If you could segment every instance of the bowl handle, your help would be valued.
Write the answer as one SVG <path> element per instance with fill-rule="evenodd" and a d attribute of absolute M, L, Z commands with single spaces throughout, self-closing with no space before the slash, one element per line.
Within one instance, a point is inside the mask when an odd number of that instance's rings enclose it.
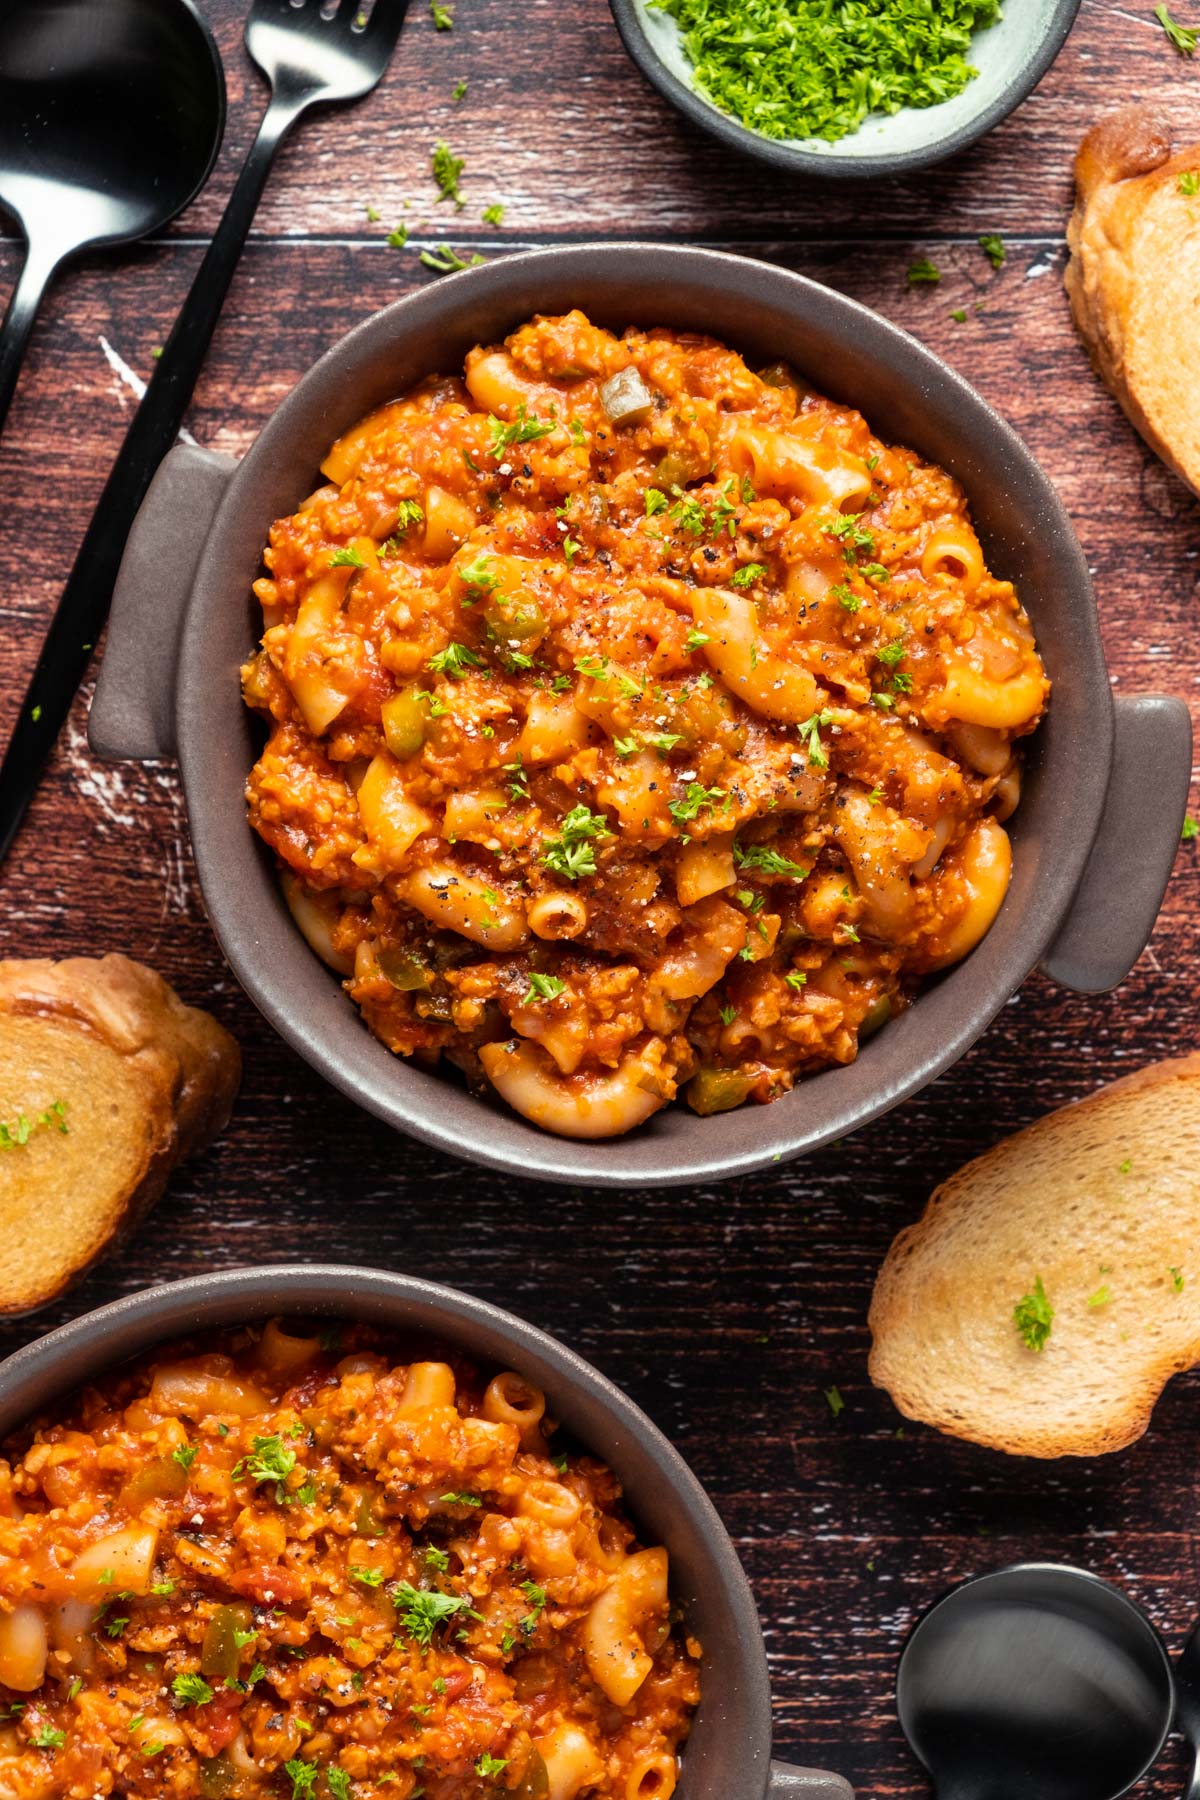
<path fill-rule="evenodd" d="M 854 1800 L 853 1790 L 845 1778 L 827 1771 L 804 1768 L 774 1761 L 771 1765 L 767 1800 Z"/>
<path fill-rule="evenodd" d="M 1041 963 L 1041 969 L 1059 984 L 1082 993 L 1105 993 L 1118 985 L 1129 973 L 1150 939 L 1179 845 L 1191 774 L 1192 732 L 1188 708 L 1178 698 L 1151 694 L 1116 697 L 1114 756 L 1105 805 L 1097 836 L 1065 923 Z"/>
<path fill-rule="evenodd" d="M 237 463 L 232 457 L 180 444 L 170 451 L 157 471 L 131 529 L 115 587 L 105 652 L 89 714 L 88 735 L 91 748 L 102 759 L 149 761 L 173 757 L 175 750 L 174 715 L 175 678 L 180 634 L 194 576 L 208 532 Z"/>

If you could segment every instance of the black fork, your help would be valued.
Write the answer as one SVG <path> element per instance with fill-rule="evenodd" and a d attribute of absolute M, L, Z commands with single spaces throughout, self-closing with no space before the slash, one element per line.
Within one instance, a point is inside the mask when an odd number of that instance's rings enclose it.
<path fill-rule="evenodd" d="M 404 0 L 254 0 L 245 33 L 247 50 L 271 85 L 271 99 L 219 226 L 169 338 L 105 486 L 55 612 L 0 770 L 0 861 L 7 854 L 74 697 L 104 623 L 128 533 L 160 461 L 172 445 L 182 421 L 275 156 L 285 136 L 312 105 L 345 103 L 370 93 L 385 72 L 403 22 L 408 0 Z"/>

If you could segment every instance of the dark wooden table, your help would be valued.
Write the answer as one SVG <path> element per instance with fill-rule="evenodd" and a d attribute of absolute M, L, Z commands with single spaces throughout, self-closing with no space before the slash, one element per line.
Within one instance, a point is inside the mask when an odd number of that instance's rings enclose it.
<path fill-rule="evenodd" d="M 429 1275 L 501 1302 L 569 1341 L 625 1386 L 679 1445 L 719 1505 L 757 1591 L 773 1668 L 779 1752 L 842 1769 L 865 1795 L 925 1793 L 892 1711 L 894 1660 L 913 1616 L 958 1576 L 1021 1557 L 1068 1557 L 1128 1586 L 1178 1647 L 1200 1603 L 1195 1472 L 1200 1455 L 1196 1380 L 1175 1382 L 1141 1445 L 1110 1460 L 1047 1465 L 1007 1460 L 907 1427 L 866 1380 L 866 1309 L 879 1259 L 938 1179 L 1012 1129 L 1142 1063 L 1197 1046 L 1200 892 L 1194 850 L 1183 849 L 1153 943 L 1119 994 L 1085 1001 L 1034 977 L 970 1055 L 912 1103 L 825 1153 L 756 1178 L 698 1191 L 603 1196 L 501 1179 L 395 1137 L 327 1088 L 265 1028 L 225 968 L 203 917 L 174 767 L 101 766 L 87 751 L 83 698 L 0 884 L 5 952 L 52 955 L 120 950 L 153 963 L 188 999 L 210 1005 L 242 1041 L 247 1073 L 234 1122 L 217 1151 L 185 1171 L 128 1249 L 59 1304 L 0 1333 L 2 1350 L 96 1303 L 149 1283 L 235 1263 L 336 1258 Z M 1197 505 L 1144 449 L 1089 369 L 1071 328 L 1061 285 L 1072 151 L 1094 117 L 1126 96 L 1159 99 L 1196 138 L 1197 67 L 1172 52 L 1146 0 L 1131 8 L 1087 0 L 1058 63 L 1036 94 L 981 146 L 912 180 L 839 190 L 799 185 L 717 148 L 667 109 L 626 60 L 603 0 L 459 0 L 454 30 L 439 33 L 417 0 L 389 77 L 370 100 L 303 125 L 273 177 L 188 422 L 201 444 L 239 454 L 316 355 L 374 308 L 431 279 L 416 252 L 437 239 L 488 255 L 583 238 L 688 240 L 780 262 L 846 291 L 915 332 L 968 376 L 1023 434 L 1061 489 L 1093 566 L 1114 685 L 1196 698 Z M 0 451 L 0 730 L 7 735 L 38 641 L 133 405 L 127 369 L 145 374 L 190 280 L 256 123 L 264 97 L 239 43 L 244 0 L 200 0 L 218 35 L 231 85 L 228 139 L 209 190 L 162 240 L 116 259 L 91 258 L 54 289 Z M 465 213 L 431 206 L 430 151 L 440 137 L 466 158 Z M 909 291 L 906 266 L 925 253 L 944 270 L 939 288 Z M 1177 1793 L 1183 1756 L 1175 1743 L 1151 1791 Z M 1002 232 L 1009 261 L 995 274 L 974 240 Z M 18 246 L 0 238 L 0 294 L 16 274 Z M 404 251 L 384 241 L 399 220 L 414 232 Z M 479 222 L 493 201 L 507 208 L 499 231 Z M 847 1405 L 835 1420 L 823 1392 L 835 1383 Z"/>

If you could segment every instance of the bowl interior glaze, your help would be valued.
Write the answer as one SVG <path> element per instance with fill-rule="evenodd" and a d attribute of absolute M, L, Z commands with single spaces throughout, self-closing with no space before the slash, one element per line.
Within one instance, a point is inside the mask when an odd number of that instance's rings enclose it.
<path fill-rule="evenodd" d="M 687 1746 L 680 1800 L 759 1800 L 766 1788 L 770 1758 L 770 1695 L 760 1626 L 746 1577 L 716 1511 L 679 1453 L 635 1405 L 583 1358 L 524 1321 L 472 1296 L 410 1277 L 362 1268 L 318 1265 L 243 1269 L 187 1279 L 115 1301 L 52 1332 L 0 1363 L 0 1438 L 118 1363 L 182 1335 L 281 1315 L 358 1319 L 399 1331 L 427 1333 L 456 1343 L 480 1363 L 514 1368 L 545 1390 L 566 1431 L 615 1470 L 625 1490 L 628 1509 L 645 1542 L 663 1543 L 671 1559 L 671 1589 L 703 1646 L 701 1705 Z"/>
<path fill-rule="evenodd" d="M 1051 485 L 1016 435 L 960 377 L 908 335 L 839 293 L 757 261 L 704 250 L 606 244 L 513 256 L 436 283 L 367 320 L 326 354 L 277 410 L 234 476 L 202 556 L 183 633 L 176 696 L 179 751 L 198 868 L 211 923 L 239 980 L 268 1020 L 333 1084 L 389 1123 L 457 1155 L 521 1175 L 594 1186 L 669 1185 L 728 1177 L 823 1144 L 883 1113 L 948 1067 L 980 1033 L 1046 951 L 1066 915 L 1097 830 L 1112 758 L 1112 705 L 1087 569 L 1069 520 Z M 1055 688 L 1048 716 L 1028 749 L 1024 798 L 1013 820 L 1014 872 L 1010 893 L 991 932 L 967 960 L 928 988 L 913 1008 L 867 1043 L 855 1063 L 816 1075 L 774 1104 L 701 1119 L 677 1104 L 625 1138 L 585 1144 L 551 1137 L 501 1106 L 397 1059 L 370 1035 L 338 984 L 301 939 L 281 899 L 271 860 L 246 824 L 243 790 L 260 731 L 241 702 L 237 671 L 261 630 L 251 592 L 270 522 L 311 492 L 328 443 L 357 419 L 432 371 L 455 371 L 472 345 L 496 341 L 536 312 L 559 312 L 577 306 L 608 327 L 663 325 L 713 334 L 762 362 L 786 357 L 822 391 L 863 410 L 876 430 L 943 464 L 963 483 L 991 567 L 1018 585 Z"/>

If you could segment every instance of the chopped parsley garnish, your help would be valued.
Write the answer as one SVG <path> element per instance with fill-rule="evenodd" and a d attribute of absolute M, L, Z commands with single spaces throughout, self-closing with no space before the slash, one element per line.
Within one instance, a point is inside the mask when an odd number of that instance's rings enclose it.
<path fill-rule="evenodd" d="M 434 179 L 439 189 L 439 200 L 452 200 L 460 211 L 464 207 L 459 185 L 465 164 L 463 158 L 455 156 L 445 141 L 438 141 L 432 154 L 431 165 Z"/>
<path fill-rule="evenodd" d="M 311 1480 L 290 1492 L 287 1487 L 287 1478 L 296 1466 L 296 1453 L 284 1445 L 281 1436 L 275 1435 L 269 1437 L 255 1436 L 251 1452 L 241 1458 L 231 1472 L 232 1479 L 237 1480 L 247 1476 L 257 1485 L 275 1482 L 275 1502 L 282 1506 L 293 1504 L 307 1505 L 315 1498 L 315 1489 Z"/>
<path fill-rule="evenodd" d="M 383 1570 L 365 1566 L 360 1565 L 349 1568 L 351 1578 L 370 1588 L 378 1588 L 382 1585 L 385 1578 Z"/>
<path fill-rule="evenodd" d="M 461 100 L 466 96 L 468 89 L 468 82 L 467 78 L 460 78 L 456 84 L 452 91 L 452 100 L 456 102 Z"/>
<path fill-rule="evenodd" d="M 284 1770 L 292 1782 L 292 1800 L 311 1800 L 319 1772 L 319 1765 L 315 1763 L 308 1763 L 298 1758 L 294 1758 L 284 1763 Z"/>
<path fill-rule="evenodd" d="M 331 1793 L 335 1796 L 335 1800 L 350 1800 L 351 1792 L 351 1780 L 348 1774 L 339 1765 L 332 1765 L 326 1769 L 326 1781 Z"/>
<path fill-rule="evenodd" d="M 800 971 L 794 971 L 785 976 L 785 984 L 794 989 L 799 989 L 807 984 L 807 973 Z"/>
<path fill-rule="evenodd" d="M 845 1403 L 838 1387 L 834 1385 L 824 1391 L 824 1396 L 835 1421 L 845 1408 Z"/>
<path fill-rule="evenodd" d="M 490 443 L 489 448 L 493 456 L 499 456 L 509 444 L 522 444 L 540 439 L 550 434 L 555 428 L 554 423 L 540 420 L 537 415 L 528 413 L 525 404 L 518 405 L 516 421 L 506 423 L 489 414 Z"/>
<path fill-rule="evenodd" d="M 449 1566 L 449 1553 L 435 1546 L 425 1546 L 423 1553 L 423 1559 L 426 1565 L 443 1573 L 447 1571 Z"/>
<path fill-rule="evenodd" d="M 916 6 L 909 0 L 874 0 L 873 5 L 848 7 L 831 0 L 740 0 L 736 6 L 714 6 L 707 0 L 653 0 L 676 19 L 695 86 L 721 110 L 768 138 L 813 138 L 836 142 L 859 128 L 869 113 L 895 113 L 903 107 L 927 107 L 958 95 L 977 72 L 969 59 L 969 34 L 990 25 L 999 14 L 998 0 L 940 0 L 936 6 Z"/>
<path fill-rule="evenodd" d="M 828 757 L 819 735 L 820 729 L 831 724 L 833 716 L 830 711 L 824 710 L 812 715 L 798 726 L 799 735 L 807 747 L 807 759 L 810 766 L 824 769 L 828 767 Z"/>
<path fill-rule="evenodd" d="M 1054 1309 L 1049 1302 L 1040 1274 L 1035 1279 L 1032 1290 L 1021 1297 L 1014 1308 L 1013 1315 L 1014 1324 L 1022 1340 L 1030 1350 L 1041 1353 L 1051 1332 Z"/>
<path fill-rule="evenodd" d="M 733 1023 L 737 1016 L 737 1007 L 730 1005 L 719 1008 L 719 1016 L 723 1025 L 728 1026 Z"/>
<path fill-rule="evenodd" d="M 494 572 L 491 557 L 480 551 L 471 562 L 459 566 L 458 572 L 464 584 L 473 590 L 476 598 L 494 592 L 499 584 L 499 578 Z"/>
<path fill-rule="evenodd" d="M 481 1499 L 475 1495 L 464 1491 L 443 1493 L 440 1498 L 443 1503 L 464 1505 L 477 1508 L 482 1505 Z"/>
<path fill-rule="evenodd" d="M 119 1638 L 124 1629 L 131 1621 L 128 1616 L 110 1618 L 104 1624 L 104 1632 L 112 1639 Z"/>
<path fill-rule="evenodd" d="M 909 286 L 928 285 L 935 285 L 941 281 L 941 270 L 927 257 L 923 257 L 910 264 L 907 270 L 907 279 Z"/>
<path fill-rule="evenodd" d="M 1109 1286 L 1105 1284 L 1088 1297 L 1087 1305 L 1091 1308 L 1098 1308 L 1108 1305 L 1113 1297 Z"/>
<path fill-rule="evenodd" d="M 680 492 L 668 515 L 680 529 L 690 536 L 698 538 L 704 535 L 709 525 L 709 517 L 701 503 L 693 497 Z"/>
<path fill-rule="evenodd" d="M 906 647 L 903 639 L 897 639 L 877 648 L 875 653 L 879 661 L 890 667 L 897 665 L 904 657 L 906 653 Z"/>
<path fill-rule="evenodd" d="M 199 1673 L 181 1673 L 173 1679 L 172 1691 L 176 1700 L 183 1704 L 205 1706 L 213 1700 L 213 1689 Z"/>
<path fill-rule="evenodd" d="M 383 546 L 385 551 L 396 551 L 399 547 L 399 540 L 403 538 L 411 528 L 421 525 L 424 520 L 424 511 L 419 502 L 411 499 L 404 499 L 398 503 L 396 521 L 391 535 Z"/>
<path fill-rule="evenodd" d="M 1190 842 L 1196 839 L 1200 832 L 1200 822 L 1188 814 L 1184 820 L 1180 835 L 1182 842 Z"/>
<path fill-rule="evenodd" d="M 1007 257 L 1006 247 L 1001 237 L 997 234 L 983 234 L 978 237 L 978 243 L 995 270 L 1001 268 L 1005 262 Z"/>
<path fill-rule="evenodd" d="M 964 323 L 967 319 L 967 311 L 963 308 L 953 309 L 950 315 L 951 319 L 957 323 Z"/>
<path fill-rule="evenodd" d="M 529 975 L 529 987 L 521 1003 L 523 1007 L 531 1004 L 536 1000 L 552 1000 L 565 991 L 566 985 L 565 981 L 555 976 L 534 972 Z"/>
<path fill-rule="evenodd" d="M 666 495 L 658 489 L 652 487 L 646 489 L 643 496 L 644 502 L 645 516 L 649 518 L 665 510 L 668 505 L 668 500 Z"/>
<path fill-rule="evenodd" d="M 331 559 L 331 567 L 349 566 L 361 569 L 367 566 L 365 560 L 354 547 L 343 547 L 336 550 Z"/>
<path fill-rule="evenodd" d="M 1160 24 L 1173 47 L 1182 55 L 1190 57 L 1194 55 L 1200 38 L 1200 31 L 1179 25 L 1171 16 L 1166 4 L 1158 4 L 1154 10 L 1154 15 Z"/>
<path fill-rule="evenodd" d="M 862 601 L 847 584 L 836 584 L 830 590 L 831 594 L 843 609 L 853 614 L 861 608 Z"/>
<path fill-rule="evenodd" d="M 64 1746 L 66 1739 L 65 1731 L 53 1728 L 48 1725 L 44 1725 L 39 1728 L 32 1741 L 35 1748 L 46 1750 L 57 1750 Z"/>
<path fill-rule="evenodd" d="M 388 233 L 385 241 L 390 247 L 401 249 L 407 245 L 410 233 L 407 224 L 400 222 Z"/>
<path fill-rule="evenodd" d="M 484 209 L 481 214 L 482 221 L 497 226 L 502 225 L 505 209 L 504 204 L 494 203 Z"/>
<path fill-rule="evenodd" d="M 438 1625 L 463 1612 L 471 1611 L 468 1597 L 447 1594 L 434 1590 L 417 1589 L 406 1583 L 401 1583 L 391 1590 L 403 1629 L 420 1647 L 427 1647 L 431 1644 L 434 1631 Z"/>
<path fill-rule="evenodd" d="M 736 589 L 746 589 L 766 576 L 767 571 L 765 566 L 759 563 L 753 562 L 739 568 L 730 578 L 730 585 Z"/>
<path fill-rule="evenodd" d="M 185 1445 L 177 1448 L 172 1454 L 172 1460 L 185 1470 L 189 1470 L 200 1452 L 198 1446 Z"/>
<path fill-rule="evenodd" d="M 1200 170 L 1189 170 L 1180 174 L 1178 178 L 1178 190 L 1183 197 L 1192 198 L 1200 194 Z"/>
<path fill-rule="evenodd" d="M 864 577 L 877 584 L 885 584 L 890 581 L 891 577 L 890 571 L 880 563 L 872 562 L 860 566 L 860 572 Z"/>
<path fill-rule="evenodd" d="M 614 749 L 619 758 L 626 759 L 633 755 L 638 747 L 638 740 L 633 736 L 628 737 L 614 737 L 612 741 Z"/>
<path fill-rule="evenodd" d="M 468 667 L 483 667 L 482 659 L 468 647 L 456 642 L 452 642 L 443 650 L 429 657 L 429 666 L 437 674 L 453 680 L 460 679 Z"/>
<path fill-rule="evenodd" d="M 701 630 L 694 628 L 689 631 L 685 644 L 685 648 L 689 653 L 701 648 L 710 641 L 709 635 Z"/>
<path fill-rule="evenodd" d="M 1168 1272 L 1171 1274 L 1173 1287 L 1175 1292 L 1182 1292 L 1184 1288 L 1184 1277 L 1180 1268 L 1171 1265 Z"/>
<path fill-rule="evenodd" d="M 611 836 L 602 814 L 592 814 L 586 806 L 578 805 L 562 819 L 558 838 L 545 840 L 541 862 L 552 871 L 574 881 L 582 875 L 596 874 L 594 840 Z"/>
<path fill-rule="evenodd" d="M 474 1766 L 477 1774 L 485 1778 L 499 1775 L 508 1765 L 508 1759 L 500 1759 L 493 1756 L 488 1752 L 484 1752 L 479 1758 Z"/>
<path fill-rule="evenodd" d="M 453 26 L 453 5 L 445 3 L 445 0 L 430 0 L 430 13 L 435 28 L 439 31 L 450 31 Z"/>
<path fill-rule="evenodd" d="M 609 661 L 605 655 L 585 655 L 574 659 L 574 668 L 586 677 L 601 682 L 609 680 Z"/>
<path fill-rule="evenodd" d="M 809 873 L 810 869 L 789 859 L 774 849 L 760 845 L 741 846 L 735 839 L 733 846 L 734 859 L 739 867 L 803 880 Z"/>
<path fill-rule="evenodd" d="M 703 808 L 714 808 L 719 801 L 725 798 L 725 790 L 718 787 L 706 788 L 698 782 L 690 781 L 683 797 L 668 803 L 668 810 L 675 822 L 681 825 L 696 819 Z"/>
<path fill-rule="evenodd" d="M 520 1585 L 522 1591 L 530 1605 L 531 1611 L 519 1620 L 522 1630 L 528 1634 L 532 1634 L 547 1603 L 547 1595 L 545 1590 L 531 1580 L 525 1580 Z"/>

